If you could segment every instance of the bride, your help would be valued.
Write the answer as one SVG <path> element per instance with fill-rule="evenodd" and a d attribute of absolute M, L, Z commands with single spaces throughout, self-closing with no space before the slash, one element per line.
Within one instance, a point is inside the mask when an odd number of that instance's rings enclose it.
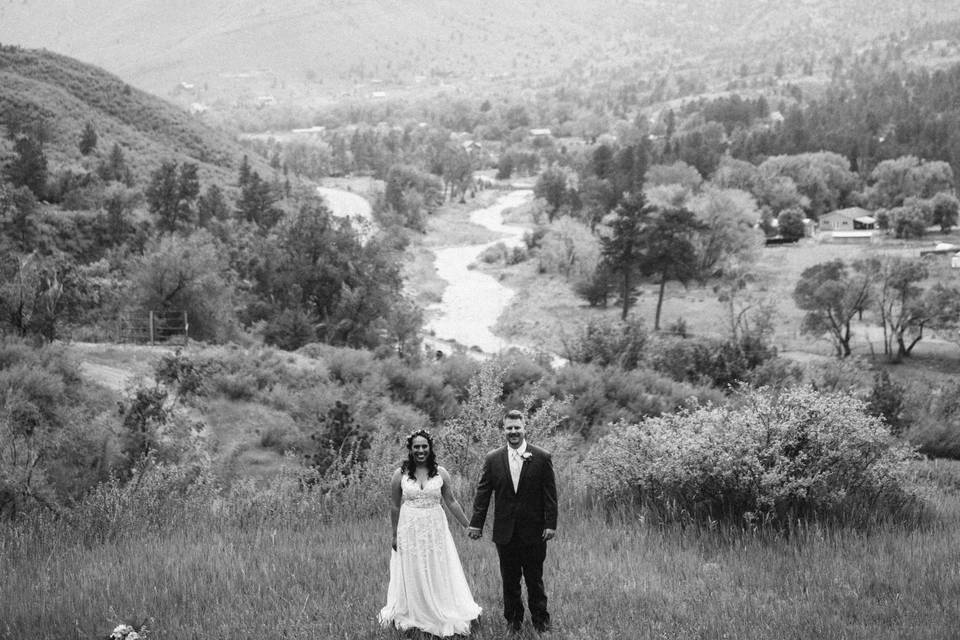
<path fill-rule="evenodd" d="M 418 430 L 407 436 L 408 459 L 394 472 L 391 481 L 393 539 L 387 602 L 379 614 L 380 623 L 385 627 L 391 624 L 401 630 L 416 628 L 433 635 L 443 637 L 458 634 L 469 634 L 472 622 L 481 615 L 481 607 L 474 601 L 441 505 L 441 500 L 460 524 L 466 528 L 470 522 L 452 492 L 449 473 L 437 464 L 432 437 L 426 430 Z"/>

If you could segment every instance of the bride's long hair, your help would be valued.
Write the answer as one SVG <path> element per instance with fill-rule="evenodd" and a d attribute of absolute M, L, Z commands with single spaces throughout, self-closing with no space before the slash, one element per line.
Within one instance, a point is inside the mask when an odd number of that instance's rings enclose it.
<path fill-rule="evenodd" d="M 415 437 L 422 437 L 428 441 L 429 447 L 429 452 L 426 460 L 426 464 L 428 472 L 428 477 L 432 477 L 438 474 L 438 466 L 435 453 L 433 437 L 429 432 L 423 429 L 419 429 L 409 434 L 406 440 L 406 445 L 408 452 L 407 460 L 402 463 L 401 470 L 411 478 L 416 479 L 415 473 L 417 465 L 412 452 L 412 442 Z"/>

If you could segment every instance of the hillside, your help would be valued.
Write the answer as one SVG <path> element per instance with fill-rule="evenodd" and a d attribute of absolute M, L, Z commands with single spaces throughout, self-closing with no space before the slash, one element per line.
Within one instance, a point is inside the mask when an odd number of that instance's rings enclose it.
<path fill-rule="evenodd" d="M 120 5 L 102 0 L 79 3 L 57 2 L 56 10 L 37 11 L 37 0 L 0 4 L 0 42 L 55 50 L 102 66 L 149 91 L 189 101 L 254 101 L 267 94 L 280 102 L 341 98 L 344 93 L 367 96 L 381 89 L 390 94 L 478 82 L 493 86 L 524 86 L 577 65 L 633 64 L 664 69 L 687 65 L 735 67 L 756 60 L 830 55 L 861 41 L 917 25 L 960 18 L 960 6 L 948 0 L 927 0 L 906 4 L 885 0 L 806 0 L 792 4 L 751 0 L 707 0 L 680 2 L 645 0 L 630 3 L 602 0 L 588 3 L 566 0 L 517 3 L 509 0 L 467 1 L 383 2 L 379 0 L 291 0 L 278 5 L 260 0 L 221 0 L 215 3 L 162 2 L 158 0 L 138 0 Z"/>
<path fill-rule="evenodd" d="M 99 154 L 106 155 L 115 143 L 119 144 L 135 175 L 142 177 L 163 159 L 189 160 L 200 165 L 201 173 L 209 177 L 233 175 L 244 150 L 230 134 L 210 127 L 179 107 L 131 86 L 116 76 L 94 66 L 52 52 L 0 46 L 0 122 L 8 127 L 43 125 L 45 132 L 45 152 L 55 165 L 67 166 L 82 161 L 77 142 L 86 123 L 92 124 L 98 136 L 97 149 Z"/>

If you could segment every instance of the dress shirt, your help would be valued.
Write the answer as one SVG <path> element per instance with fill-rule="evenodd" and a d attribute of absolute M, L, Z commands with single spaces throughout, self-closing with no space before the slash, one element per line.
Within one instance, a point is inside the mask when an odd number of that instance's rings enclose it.
<path fill-rule="evenodd" d="M 518 485 L 523 462 L 523 454 L 526 452 L 527 446 L 525 439 L 518 448 L 514 449 L 508 445 L 508 457 L 512 482 L 515 492 L 518 490 Z"/>

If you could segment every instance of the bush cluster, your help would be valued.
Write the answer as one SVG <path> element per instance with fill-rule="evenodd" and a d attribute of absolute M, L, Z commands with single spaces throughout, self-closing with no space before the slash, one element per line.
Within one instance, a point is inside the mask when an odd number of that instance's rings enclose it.
<path fill-rule="evenodd" d="M 15 517 L 36 507 L 56 508 L 58 504 L 74 499 L 108 475 L 112 469 L 123 462 L 117 436 L 119 426 L 114 405 L 82 383 L 78 367 L 66 355 L 61 347 L 51 345 L 35 348 L 23 341 L 0 339 L 0 516 Z"/>
<path fill-rule="evenodd" d="M 637 424 L 624 424 L 593 447 L 587 459 L 592 487 L 608 501 L 637 500 L 660 519 L 744 519 L 752 523 L 788 526 L 800 519 L 819 518 L 858 523 L 916 513 L 921 501 L 907 483 L 906 464 L 914 455 L 911 448 L 892 437 L 883 421 L 866 413 L 863 402 L 844 394 L 821 394 L 807 388 L 796 387 L 778 395 L 761 390 L 751 390 L 726 407 L 707 407 L 649 419 Z"/>

